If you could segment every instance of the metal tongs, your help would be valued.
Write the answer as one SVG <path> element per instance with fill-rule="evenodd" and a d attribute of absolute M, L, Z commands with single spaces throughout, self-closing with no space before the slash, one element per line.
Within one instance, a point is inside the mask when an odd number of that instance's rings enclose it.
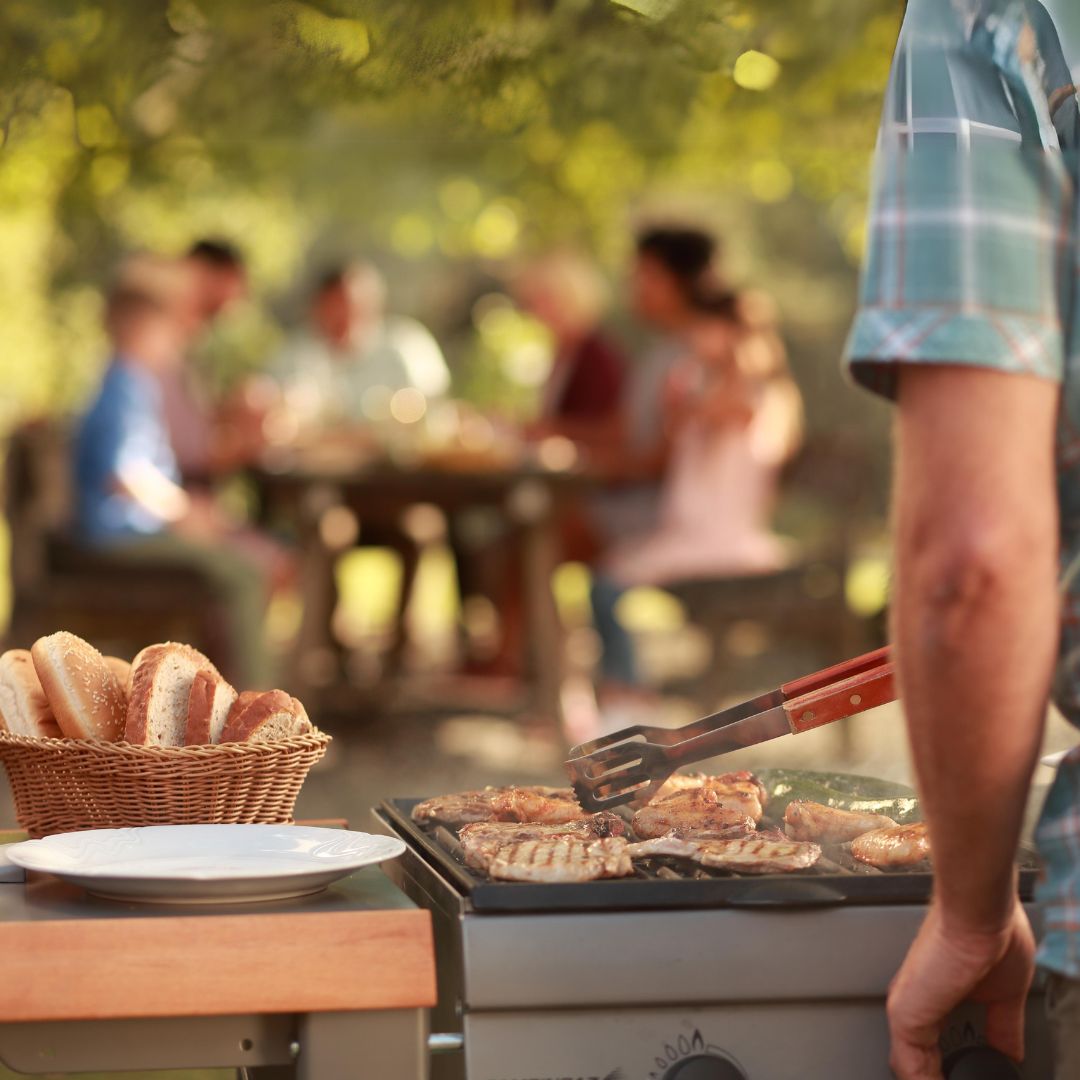
<path fill-rule="evenodd" d="M 573 748 L 566 764 L 577 797 L 584 809 L 595 813 L 625 803 L 645 803 L 677 768 L 789 734 L 800 734 L 895 700 L 894 669 L 888 646 L 781 686 L 775 690 L 677 729 L 637 725 Z"/>

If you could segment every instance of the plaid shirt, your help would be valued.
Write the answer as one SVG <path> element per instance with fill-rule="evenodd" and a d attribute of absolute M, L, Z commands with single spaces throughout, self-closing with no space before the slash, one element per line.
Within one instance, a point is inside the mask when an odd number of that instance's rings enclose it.
<path fill-rule="evenodd" d="M 1054 0 L 1048 8 L 1032 0 L 912 0 L 896 54 L 879 138 L 874 193 L 860 304 L 847 350 L 853 376 L 865 386 L 892 396 L 899 364 L 946 363 L 1037 375 L 1062 384 L 1057 450 L 1064 593 L 1061 650 L 1054 698 L 1070 721 L 1080 727 L 1080 574 L 1070 570 L 1080 558 L 1080 240 L 1080 111 L 1070 67 L 1080 68 L 1080 1 Z M 1040 891 L 1046 925 L 1040 959 L 1047 968 L 1080 979 L 1080 747 L 1067 756 L 1050 791 L 1036 835 L 1046 872 Z"/>

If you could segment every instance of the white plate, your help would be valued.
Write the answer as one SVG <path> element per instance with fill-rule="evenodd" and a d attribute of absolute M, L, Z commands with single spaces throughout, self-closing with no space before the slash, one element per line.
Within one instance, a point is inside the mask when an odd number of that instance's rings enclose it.
<path fill-rule="evenodd" d="M 63 834 L 13 845 L 6 853 L 11 862 L 28 870 L 49 873 L 105 898 L 164 903 L 225 903 L 282 899 L 314 893 L 358 869 L 398 857 L 406 847 L 398 838 L 342 830 L 280 825 L 180 825 L 85 831 Z"/>

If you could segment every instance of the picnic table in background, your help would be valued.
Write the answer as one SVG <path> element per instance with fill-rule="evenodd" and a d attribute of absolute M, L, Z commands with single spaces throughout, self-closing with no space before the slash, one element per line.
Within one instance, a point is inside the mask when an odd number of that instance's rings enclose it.
<path fill-rule="evenodd" d="M 395 525 L 409 508 L 419 505 L 435 506 L 446 517 L 480 507 L 503 514 L 521 542 L 525 630 L 524 667 L 528 709 L 546 721 L 559 720 L 563 669 L 563 634 L 550 582 L 560 560 L 558 525 L 560 512 L 599 479 L 567 459 L 555 463 L 566 467 L 546 467 L 542 462 L 524 459 L 511 462 L 477 457 L 426 457 L 408 463 L 323 448 L 313 453 L 281 453 L 248 471 L 259 499 L 261 520 L 290 520 L 299 542 L 304 610 L 296 666 L 300 695 L 318 696 L 318 687 L 306 684 L 307 659 L 333 649 L 333 580 L 328 568 L 337 554 L 326 540 L 336 521 Z"/>

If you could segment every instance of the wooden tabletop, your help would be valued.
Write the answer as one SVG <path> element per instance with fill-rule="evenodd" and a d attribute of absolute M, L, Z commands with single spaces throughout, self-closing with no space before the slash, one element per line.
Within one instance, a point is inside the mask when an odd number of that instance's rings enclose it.
<path fill-rule="evenodd" d="M 375 867 L 358 872 L 317 896 L 278 903 L 198 907 L 128 904 L 98 900 L 48 877 L 32 875 L 26 884 L 0 884 L 0 1017 L 5 1022 L 343 1011 L 431 1007 L 436 999 L 433 937 L 429 912 L 418 909 Z"/>

